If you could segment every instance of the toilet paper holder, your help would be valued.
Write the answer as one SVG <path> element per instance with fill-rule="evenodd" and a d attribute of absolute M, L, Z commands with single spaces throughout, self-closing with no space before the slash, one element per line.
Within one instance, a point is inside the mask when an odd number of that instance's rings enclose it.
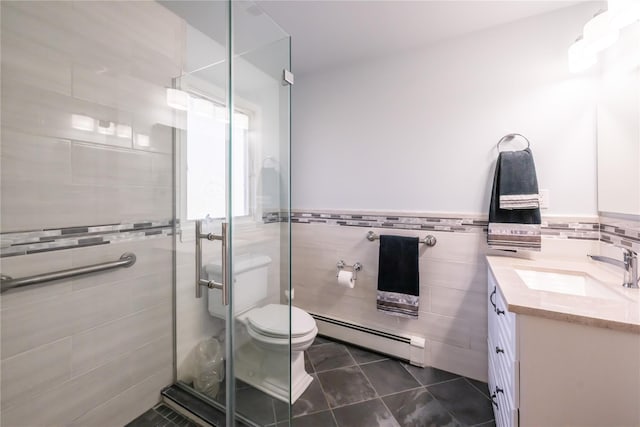
<path fill-rule="evenodd" d="M 362 270 L 363 269 L 363 265 L 359 262 L 357 262 L 351 266 L 347 265 L 343 260 L 339 260 L 336 265 L 337 269 L 336 277 L 338 277 L 339 273 L 341 270 L 345 269 L 349 270 L 353 272 L 353 281 L 357 280 L 357 272 Z"/>

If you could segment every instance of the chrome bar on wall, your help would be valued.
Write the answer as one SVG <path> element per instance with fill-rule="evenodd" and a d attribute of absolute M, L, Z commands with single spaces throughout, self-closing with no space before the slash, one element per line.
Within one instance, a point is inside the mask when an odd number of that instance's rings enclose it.
<path fill-rule="evenodd" d="M 220 289 L 222 292 L 223 305 L 228 305 L 227 270 L 227 223 L 222 223 L 222 233 L 218 235 L 212 233 L 202 234 L 202 220 L 196 221 L 196 252 L 195 256 L 196 274 L 196 298 L 202 298 L 202 292 L 201 285 L 211 289 Z M 205 239 L 209 241 L 220 240 L 222 244 L 221 277 L 222 276 L 221 282 L 217 282 L 213 280 L 201 279 L 202 269 L 202 247 L 201 240 Z"/>
<path fill-rule="evenodd" d="M 430 247 L 432 247 L 436 245 L 437 241 L 436 237 L 432 235 L 428 235 L 423 239 L 419 239 L 419 243 L 425 244 L 426 245 Z M 380 236 L 373 232 L 374 231 L 369 231 L 366 236 L 368 240 L 372 242 L 376 240 L 379 240 Z"/>
<path fill-rule="evenodd" d="M 41 274 L 15 279 L 10 276 L 4 275 L 0 276 L 0 293 L 16 288 L 39 284 L 46 282 L 64 279 L 92 273 L 100 272 L 118 268 L 127 268 L 135 264 L 136 260 L 135 254 L 131 253 L 124 253 L 119 260 L 63 270 L 55 272 Z"/>

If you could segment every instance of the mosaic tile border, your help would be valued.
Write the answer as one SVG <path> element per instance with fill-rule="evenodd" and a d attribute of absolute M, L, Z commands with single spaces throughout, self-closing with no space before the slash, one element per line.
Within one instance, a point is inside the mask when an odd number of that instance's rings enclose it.
<path fill-rule="evenodd" d="M 459 217 L 428 215 L 400 215 L 317 212 L 295 211 L 291 215 L 291 222 L 302 224 L 324 224 L 328 225 L 362 227 L 452 232 L 475 233 L 486 233 L 488 226 L 487 218 L 475 217 Z M 543 219 L 541 226 L 541 232 L 543 236 L 554 238 L 567 239 L 600 240 L 600 224 L 595 221 L 563 221 L 559 218 Z"/>
<path fill-rule="evenodd" d="M 601 230 L 600 241 L 620 247 L 630 249 L 640 254 L 640 221 L 624 220 L 603 216 L 601 219 L 600 232 Z"/>
<path fill-rule="evenodd" d="M 79 226 L 51 229 L 47 229 L 18 232 L 0 233 L 0 257 L 17 256 L 52 251 L 108 244 L 118 242 L 138 240 L 169 236 L 173 235 L 174 221 L 169 220 L 163 221 L 148 221 L 90 226 Z"/>

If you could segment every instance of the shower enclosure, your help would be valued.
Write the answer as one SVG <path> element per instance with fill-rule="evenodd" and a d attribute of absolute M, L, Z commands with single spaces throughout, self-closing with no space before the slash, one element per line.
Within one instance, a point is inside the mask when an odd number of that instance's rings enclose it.
<path fill-rule="evenodd" d="M 275 366 L 264 367 L 264 358 L 246 362 L 248 350 L 254 348 L 241 316 L 249 309 L 271 304 L 289 305 L 288 296 L 290 288 L 289 160 L 290 84 L 284 76 L 290 68 L 290 38 L 251 2 L 235 2 L 211 5 L 206 3 L 162 2 L 170 9 L 187 21 L 186 69 L 174 82 L 173 91 L 184 125 L 175 131 L 176 219 L 176 358 L 178 387 L 220 408 L 244 421 L 264 425 L 287 419 L 291 388 L 289 349 L 282 353 Z M 207 390 L 209 383 L 198 384 L 198 351 L 212 342 L 225 350 L 226 372 L 219 389 Z M 262 377 L 273 374 L 281 371 L 279 393 L 272 393 Z M 247 276 L 247 266 L 254 266 L 249 283 L 241 278 Z M 216 7 L 215 16 L 209 16 Z"/>
<path fill-rule="evenodd" d="M 277 372 L 277 391 L 258 380 L 260 359 L 246 365 L 247 348 L 253 344 L 246 328 L 246 311 L 271 304 L 290 309 L 290 89 L 290 38 L 256 4 L 240 1 L 87 2 L 83 1 L 38 2 L 1 2 L 0 254 L 2 263 L 0 416 L 2 425 L 124 425 L 159 401 L 160 391 L 173 404 L 189 409 L 176 395 L 221 412 L 225 424 L 267 425 L 289 421 L 291 395 L 289 351 L 281 344 L 269 372 Z M 260 265 L 262 274 L 245 281 L 247 266 Z"/>

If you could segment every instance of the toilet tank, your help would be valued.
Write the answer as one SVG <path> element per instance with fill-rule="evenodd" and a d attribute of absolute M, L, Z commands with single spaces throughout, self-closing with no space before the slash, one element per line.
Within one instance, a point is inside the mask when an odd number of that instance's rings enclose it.
<path fill-rule="evenodd" d="M 234 273 L 232 276 L 234 284 L 233 292 L 234 306 L 234 314 L 239 315 L 250 309 L 255 307 L 267 297 L 268 277 L 268 271 L 271 260 L 268 256 L 250 254 L 246 255 L 235 256 L 232 261 Z M 225 318 L 226 309 L 222 302 L 222 294 L 220 289 L 208 289 L 208 311 L 212 316 L 220 318 Z M 205 276 L 210 280 L 221 281 L 221 268 L 220 264 L 206 264 L 204 267 Z"/>

